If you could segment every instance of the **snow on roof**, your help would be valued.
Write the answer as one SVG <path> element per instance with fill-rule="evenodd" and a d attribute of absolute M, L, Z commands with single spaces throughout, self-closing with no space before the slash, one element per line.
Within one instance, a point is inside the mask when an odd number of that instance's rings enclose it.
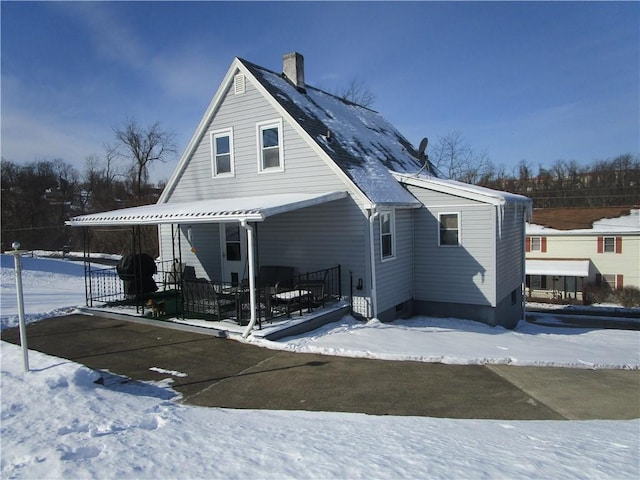
<path fill-rule="evenodd" d="M 502 205 L 508 203 L 518 203 L 530 208 L 532 204 L 532 200 L 524 196 L 496 190 L 452 180 L 438 178 L 424 173 L 410 175 L 398 172 L 393 172 L 393 175 L 399 182 L 428 189 L 451 194 L 470 199 L 498 205 Z"/>
<path fill-rule="evenodd" d="M 581 277 L 589 277 L 589 266 L 590 262 L 588 259 L 564 260 L 526 259 L 525 271 L 527 275 L 555 275 Z"/>
<path fill-rule="evenodd" d="M 73 217 L 66 224 L 72 226 L 136 225 L 147 224 L 151 225 L 189 223 L 204 223 L 247 220 L 252 221 L 261 221 L 270 216 L 335 200 L 346 197 L 348 193 L 338 191 L 319 194 L 311 194 L 295 193 L 235 198 L 203 200 L 189 202 L 153 204 Z"/>
<path fill-rule="evenodd" d="M 416 173 L 423 167 L 423 163 L 418 160 L 416 151 L 407 139 L 378 113 L 365 107 L 353 103 L 308 85 L 304 91 L 299 90 L 280 75 L 242 59 L 238 59 L 273 97 L 296 121 L 334 162 L 373 203 L 384 204 L 418 204 L 417 200 L 396 182 L 390 172 L 392 170 L 409 173 Z"/>
<path fill-rule="evenodd" d="M 631 209 L 629 215 L 625 215 L 615 218 L 605 218 L 594 222 L 592 228 L 586 229 L 561 230 L 550 228 L 535 224 L 526 224 L 526 235 L 574 235 L 597 234 L 640 234 L 640 209 Z"/>

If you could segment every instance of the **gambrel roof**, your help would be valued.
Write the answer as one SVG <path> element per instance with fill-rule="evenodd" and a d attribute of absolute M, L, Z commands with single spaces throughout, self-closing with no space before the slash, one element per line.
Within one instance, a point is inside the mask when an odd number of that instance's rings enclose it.
<path fill-rule="evenodd" d="M 383 118 L 379 113 L 308 85 L 303 89 L 297 88 L 287 80 L 284 74 L 274 72 L 237 57 L 232 64 L 201 122 L 159 201 L 166 202 L 181 173 L 224 98 L 225 94 L 233 83 L 234 76 L 238 73 L 246 75 L 264 96 L 311 146 L 315 152 L 349 183 L 365 197 L 368 204 L 418 206 L 419 202 L 393 178 L 391 171 L 415 174 L 426 169 L 423 161 L 418 159 L 418 153 L 408 140 L 392 125 Z"/>

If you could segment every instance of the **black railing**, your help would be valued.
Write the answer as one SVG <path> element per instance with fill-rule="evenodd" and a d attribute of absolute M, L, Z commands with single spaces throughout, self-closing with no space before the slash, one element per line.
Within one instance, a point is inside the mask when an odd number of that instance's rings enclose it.
<path fill-rule="evenodd" d="M 102 268 L 87 267 L 85 271 L 85 283 L 87 306 L 92 307 L 96 304 L 116 304 L 125 302 L 138 306 L 143 306 L 146 299 L 167 291 L 180 291 L 180 275 L 173 267 L 176 263 L 169 261 L 158 264 L 159 270 L 152 276 L 158 290 L 143 292 L 136 288 L 131 289 L 131 283 L 136 284 L 137 280 L 134 275 L 128 275 L 118 274 L 116 267 Z"/>
<path fill-rule="evenodd" d="M 133 296 L 127 294 L 125 287 L 127 280 L 118 275 L 116 268 L 96 269 L 87 270 L 87 305 L 93 307 L 95 302 L 104 305 L 129 304 L 138 307 L 147 308 L 146 302 L 148 298 L 162 298 L 175 297 L 175 311 L 165 312 L 215 321 L 231 320 L 241 325 L 246 325 L 251 317 L 250 294 L 248 283 L 235 284 L 222 282 L 216 282 L 184 274 L 185 268 L 178 263 L 169 261 L 158 265 L 158 272 L 153 276 L 159 291 Z M 258 327 L 277 318 L 310 312 L 342 298 L 341 272 L 340 265 L 327 269 L 294 275 L 283 281 L 271 285 L 261 282 L 260 276 L 256 280 L 256 304 Z"/>
<path fill-rule="evenodd" d="M 94 302 L 101 303 L 110 303 L 125 300 L 124 286 L 117 273 L 115 267 L 103 268 L 88 269 L 85 274 L 87 305 L 93 308 Z"/>

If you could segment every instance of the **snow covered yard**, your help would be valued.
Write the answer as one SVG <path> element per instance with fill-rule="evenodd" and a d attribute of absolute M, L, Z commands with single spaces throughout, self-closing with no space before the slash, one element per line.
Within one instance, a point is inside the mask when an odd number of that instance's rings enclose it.
<path fill-rule="evenodd" d="M 3 478 L 484 478 L 639 478 L 640 421 L 583 421 L 577 422 L 462 420 L 333 413 L 236 410 L 183 406 L 170 400 L 176 395 L 165 382 L 158 385 L 112 381 L 103 386 L 93 383 L 98 375 L 82 365 L 30 351 L 31 373 L 23 375 L 20 347 L 1 342 L 1 474 Z M 514 332 L 461 320 L 421 318 L 386 325 L 375 321 L 363 323 L 347 318 L 304 336 L 274 342 L 252 339 L 270 348 L 397 360 L 437 361 L 456 364 L 507 363 L 518 365 L 558 365 L 582 368 L 639 368 L 640 332 L 544 327 L 522 322 Z M 24 285 L 27 319 L 32 322 L 85 303 L 82 268 L 65 261 L 25 259 Z M 2 329 L 16 324 L 14 274 L 3 256 L 1 277 Z"/>
<path fill-rule="evenodd" d="M 20 347 L 2 343 L 2 478 L 486 478 L 638 478 L 638 421 L 605 421 L 567 422 L 459 420 L 332 413 L 263 411 L 197 408 L 168 401 L 168 390 L 152 386 L 112 385 L 109 389 L 92 383 L 98 376 L 84 366 L 31 351 L 32 373 L 22 375 Z"/>

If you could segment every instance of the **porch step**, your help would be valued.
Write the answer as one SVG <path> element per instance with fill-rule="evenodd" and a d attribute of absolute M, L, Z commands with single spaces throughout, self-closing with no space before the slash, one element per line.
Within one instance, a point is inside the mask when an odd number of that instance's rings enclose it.
<path fill-rule="evenodd" d="M 267 328 L 261 330 L 253 331 L 252 334 L 254 337 L 258 337 L 274 341 L 285 337 L 303 334 L 309 332 L 329 323 L 334 322 L 339 320 L 350 312 L 350 306 L 347 304 L 340 304 L 335 308 L 299 322 L 278 328 L 271 329 Z"/>

